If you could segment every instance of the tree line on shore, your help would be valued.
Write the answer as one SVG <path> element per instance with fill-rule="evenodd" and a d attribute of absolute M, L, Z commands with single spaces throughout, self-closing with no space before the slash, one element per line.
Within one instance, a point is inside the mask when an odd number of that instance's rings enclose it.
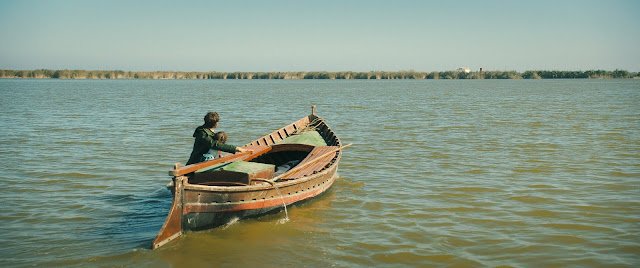
<path fill-rule="evenodd" d="M 170 71 L 133 71 L 111 70 L 59 70 L 40 69 L 36 70 L 0 70 L 0 78 L 71 79 L 284 79 L 288 80 L 311 79 L 428 79 L 617 79 L 640 78 L 640 72 L 629 72 L 625 70 L 617 70 L 611 71 L 603 70 L 569 71 L 537 70 L 521 72 L 513 71 L 488 71 L 466 72 L 461 70 L 451 71 L 422 72 L 416 71 L 380 71 L 358 72 L 349 71 L 337 72 L 253 72 L 192 72 Z"/>

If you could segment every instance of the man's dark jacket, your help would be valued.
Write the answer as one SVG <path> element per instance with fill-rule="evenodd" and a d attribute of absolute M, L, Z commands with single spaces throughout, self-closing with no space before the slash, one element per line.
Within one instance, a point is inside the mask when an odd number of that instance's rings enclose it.
<path fill-rule="evenodd" d="M 203 155 L 207 153 L 209 149 L 218 150 L 230 153 L 235 153 L 236 146 L 220 143 L 213 138 L 215 133 L 209 129 L 203 126 L 199 126 L 194 130 L 193 136 L 195 139 L 193 149 L 187 164 L 188 165 L 200 162 L 202 161 Z"/>

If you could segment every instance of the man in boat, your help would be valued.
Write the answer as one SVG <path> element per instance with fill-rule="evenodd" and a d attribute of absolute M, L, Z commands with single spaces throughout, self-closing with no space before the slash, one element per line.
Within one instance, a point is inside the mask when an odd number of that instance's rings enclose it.
<path fill-rule="evenodd" d="M 212 159 L 209 153 L 210 150 L 217 151 L 217 150 L 232 153 L 248 151 L 244 149 L 233 145 L 227 144 L 217 141 L 214 137 L 216 128 L 220 119 L 217 112 L 209 112 L 204 117 L 204 124 L 196 128 L 193 135 L 195 139 L 193 149 L 187 164 L 188 165 L 201 162 Z"/>

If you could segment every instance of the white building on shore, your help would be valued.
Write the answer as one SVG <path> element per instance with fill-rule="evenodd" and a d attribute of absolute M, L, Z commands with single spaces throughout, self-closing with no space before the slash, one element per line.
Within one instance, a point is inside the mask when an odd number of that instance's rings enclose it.
<path fill-rule="evenodd" d="M 470 73 L 471 71 L 472 70 L 468 67 L 461 67 L 457 69 L 457 71 L 466 73 Z"/>

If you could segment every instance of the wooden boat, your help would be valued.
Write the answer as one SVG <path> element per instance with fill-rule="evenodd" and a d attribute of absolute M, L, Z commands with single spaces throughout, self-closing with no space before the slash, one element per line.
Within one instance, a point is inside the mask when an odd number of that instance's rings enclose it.
<path fill-rule="evenodd" d="M 176 165 L 169 173 L 173 178 L 172 190 L 173 194 L 172 206 L 164 224 L 152 244 L 153 250 L 180 236 L 184 231 L 195 231 L 211 228 L 225 224 L 234 219 L 261 215 L 281 209 L 284 204 L 288 205 L 310 199 L 324 192 L 331 187 L 335 180 L 343 146 L 338 138 L 321 117 L 317 116 L 315 106 L 312 106 L 312 114 L 251 142 L 243 147 L 253 151 L 225 156 L 217 159 L 185 166 Z M 287 164 L 292 167 L 287 170 Z"/>

